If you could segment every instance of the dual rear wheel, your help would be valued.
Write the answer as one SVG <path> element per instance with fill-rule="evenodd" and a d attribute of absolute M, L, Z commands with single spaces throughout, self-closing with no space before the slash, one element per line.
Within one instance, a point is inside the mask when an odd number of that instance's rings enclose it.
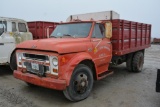
<path fill-rule="evenodd" d="M 137 73 L 142 71 L 144 60 L 144 56 L 143 52 L 139 51 L 139 52 L 134 53 L 136 54 L 132 54 L 128 55 L 128 57 L 126 63 L 127 69 L 130 71 Z"/>

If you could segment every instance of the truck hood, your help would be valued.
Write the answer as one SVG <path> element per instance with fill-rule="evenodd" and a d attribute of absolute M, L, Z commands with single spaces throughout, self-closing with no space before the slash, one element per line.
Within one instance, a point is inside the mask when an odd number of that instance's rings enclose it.
<path fill-rule="evenodd" d="M 25 49 L 39 50 L 48 51 L 52 51 L 57 52 L 61 54 L 64 53 L 79 52 L 86 51 L 87 49 L 87 44 L 89 41 L 89 39 L 85 38 L 72 38 L 74 39 L 70 38 L 47 38 L 49 39 L 44 39 L 34 40 L 26 41 L 19 44 L 18 44 L 16 48 Z"/>

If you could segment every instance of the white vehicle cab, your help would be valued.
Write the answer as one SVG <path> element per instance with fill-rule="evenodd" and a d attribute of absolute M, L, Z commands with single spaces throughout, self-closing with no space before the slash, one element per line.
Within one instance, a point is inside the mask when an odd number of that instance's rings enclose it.
<path fill-rule="evenodd" d="M 23 19 L 10 18 L 4 17 L 0 17 L 0 65 L 10 64 L 11 69 L 14 69 L 16 65 L 16 61 L 15 57 L 14 50 L 16 46 L 16 44 L 18 44 L 24 41 L 28 40 L 32 40 L 33 38 L 32 34 L 29 32 L 28 27 L 26 21 L 22 20 Z"/>

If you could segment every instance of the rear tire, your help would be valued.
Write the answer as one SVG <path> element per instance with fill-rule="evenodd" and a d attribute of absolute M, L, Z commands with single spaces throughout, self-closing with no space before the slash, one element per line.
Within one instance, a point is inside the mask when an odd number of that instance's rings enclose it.
<path fill-rule="evenodd" d="M 138 52 L 134 54 L 133 60 L 132 64 L 133 62 L 133 72 L 136 72 L 137 73 L 142 71 L 144 60 L 144 56 L 142 52 Z"/>
<path fill-rule="evenodd" d="M 63 92 L 66 98 L 70 100 L 71 101 L 79 101 L 84 99 L 88 97 L 92 89 L 93 85 L 93 75 L 91 70 L 88 66 L 81 64 L 77 66 L 74 71 L 71 77 L 70 83 L 68 87 Z"/>
<path fill-rule="evenodd" d="M 16 57 L 16 53 L 15 52 L 11 55 L 10 62 L 10 66 L 11 70 L 14 70 L 12 71 L 17 70 L 17 64 Z"/>
<path fill-rule="evenodd" d="M 128 70 L 128 71 L 132 72 L 133 71 L 132 62 L 133 58 L 133 54 L 129 54 L 127 57 L 126 66 Z"/>

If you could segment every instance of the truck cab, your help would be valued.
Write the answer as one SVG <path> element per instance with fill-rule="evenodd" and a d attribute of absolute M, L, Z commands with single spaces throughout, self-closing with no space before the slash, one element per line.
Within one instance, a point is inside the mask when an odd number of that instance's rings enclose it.
<path fill-rule="evenodd" d="M 32 40 L 33 38 L 31 33 L 29 32 L 28 27 L 26 21 L 22 20 L 23 19 L 10 18 L 4 17 L 0 17 L 0 65 L 9 64 L 10 62 L 10 57 L 13 55 L 14 55 L 13 50 L 15 49 L 16 45 L 24 41 L 28 40 Z M 11 62 L 14 63 L 16 62 L 16 60 L 12 61 Z"/>

